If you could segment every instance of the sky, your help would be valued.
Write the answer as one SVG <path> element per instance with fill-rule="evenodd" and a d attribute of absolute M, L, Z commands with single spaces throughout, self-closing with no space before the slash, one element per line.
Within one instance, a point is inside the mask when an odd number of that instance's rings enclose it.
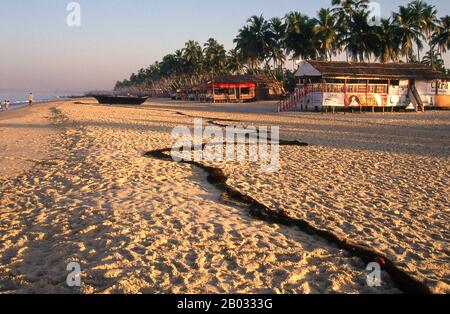
<path fill-rule="evenodd" d="M 216 38 L 228 49 L 233 48 L 233 41 L 238 31 L 252 15 L 263 15 L 267 18 L 282 16 L 293 10 L 312 16 L 321 8 L 330 6 L 332 0 L 229 0 L 225 1 L 207 0 L 79 0 L 81 11 L 81 27 L 69 27 L 66 20 L 68 15 L 67 6 L 72 1 L 60 0 L 0 0 L 0 90 L 66 91 L 77 92 L 96 90 L 111 90 L 116 81 L 128 78 L 130 74 L 159 60 L 165 55 L 183 47 L 187 40 L 193 39 L 203 43 L 210 37 Z M 408 0 L 378 0 L 383 16 L 387 16 L 401 5 L 407 4 Z M 430 4 L 435 5 L 438 10 L 438 16 L 450 15 L 450 0 L 426 0 Z M 450 53 L 445 54 L 446 65 L 450 68 Z"/>

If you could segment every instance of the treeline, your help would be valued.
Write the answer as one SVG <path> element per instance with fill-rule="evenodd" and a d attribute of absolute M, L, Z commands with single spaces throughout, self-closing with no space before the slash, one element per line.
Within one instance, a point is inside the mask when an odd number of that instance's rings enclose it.
<path fill-rule="evenodd" d="M 370 20 L 369 0 L 332 0 L 332 7 L 319 9 L 316 17 L 309 17 L 299 12 L 290 12 L 284 17 L 267 20 L 262 16 L 252 16 L 234 39 L 235 47 L 227 52 L 223 45 L 211 38 L 202 46 L 196 41 L 188 41 L 184 48 L 166 56 L 160 61 L 140 70 L 128 79 L 117 82 L 115 89 L 121 91 L 144 93 L 154 89 L 168 92 L 180 87 L 197 84 L 222 74 L 261 74 L 270 75 L 284 82 L 287 90 L 293 89 L 293 72 L 285 69 L 286 61 L 302 59 L 330 60 L 339 55 L 344 55 L 349 61 L 360 62 L 420 62 L 443 72 L 447 71 L 442 56 L 450 47 L 450 16 L 438 17 L 436 7 L 421 0 L 416 0 L 398 8 L 391 17 L 382 19 L 377 24 Z"/>

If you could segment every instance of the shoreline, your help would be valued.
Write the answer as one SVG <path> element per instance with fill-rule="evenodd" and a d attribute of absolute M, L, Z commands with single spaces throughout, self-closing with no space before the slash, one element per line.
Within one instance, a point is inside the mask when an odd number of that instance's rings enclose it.
<path fill-rule="evenodd" d="M 9 110 L 5 111 L 0 111 L 0 120 L 8 119 L 11 118 L 15 117 L 19 117 L 25 113 L 21 112 L 30 109 L 28 103 L 24 103 L 23 105 L 19 106 L 11 106 L 10 104 Z M 87 98 L 85 97 L 79 97 L 81 98 L 55 100 L 34 102 L 32 108 L 40 106 L 44 106 L 53 104 L 58 103 L 63 103 L 74 100 L 79 100 Z"/>
<path fill-rule="evenodd" d="M 32 108 L 26 107 L 11 110 L 0 113 L 0 136 L 2 140 L 0 143 L 0 178 L 6 179 L 17 176 L 31 169 L 37 162 L 48 159 L 52 155 L 49 151 L 49 143 L 51 139 L 57 132 L 57 131 L 51 120 L 52 115 L 51 109 L 60 102 L 54 101 L 50 102 L 34 104 Z"/>

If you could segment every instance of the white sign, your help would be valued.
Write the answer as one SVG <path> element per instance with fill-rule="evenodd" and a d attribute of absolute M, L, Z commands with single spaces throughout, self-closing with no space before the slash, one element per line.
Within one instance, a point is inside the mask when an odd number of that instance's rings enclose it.
<path fill-rule="evenodd" d="M 345 105 L 344 93 L 324 93 L 324 97 L 323 104 L 324 106 L 337 107 L 341 107 Z"/>
<path fill-rule="evenodd" d="M 428 84 L 431 91 L 431 92 L 435 94 L 436 90 L 436 86 L 438 90 L 438 95 L 450 95 L 450 85 L 449 81 L 433 81 Z"/>

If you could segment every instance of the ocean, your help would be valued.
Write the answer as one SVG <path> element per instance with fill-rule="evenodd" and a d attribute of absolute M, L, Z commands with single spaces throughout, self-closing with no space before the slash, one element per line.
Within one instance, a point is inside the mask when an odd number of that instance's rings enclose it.
<path fill-rule="evenodd" d="M 14 109 L 22 107 L 28 105 L 28 99 L 29 91 L 20 91 L 0 90 L 0 100 L 3 107 L 5 99 L 10 101 L 10 109 Z M 40 103 L 58 100 L 66 99 L 72 96 L 81 96 L 82 94 L 78 92 L 33 92 L 34 99 L 34 103 Z"/>

